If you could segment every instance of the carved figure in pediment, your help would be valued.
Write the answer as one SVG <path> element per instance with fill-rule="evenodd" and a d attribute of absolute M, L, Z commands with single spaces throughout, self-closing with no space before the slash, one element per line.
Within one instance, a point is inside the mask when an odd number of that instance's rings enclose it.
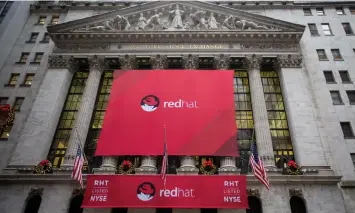
<path fill-rule="evenodd" d="M 144 18 L 143 13 L 140 13 L 140 16 L 138 20 L 137 26 L 137 30 L 144 30 L 145 26 L 147 25 L 147 21 L 145 17 Z"/>
<path fill-rule="evenodd" d="M 218 26 L 220 23 L 219 24 L 214 16 L 214 13 L 211 13 L 209 18 L 207 22 L 208 24 L 208 28 L 211 29 L 218 29 Z"/>
<path fill-rule="evenodd" d="M 265 26 L 261 25 L 259 25 L 251 21 L 241 20 L 237 20 L 235 23 L 236 28 L 243 29 L 241 30 L 256 29 L 269 29 Z"/>
<path fill-rule="evenodd" d="M 180 10 L 179 5 L 176 5 L 176 9 L 169 12 L 170 13 L 168 14 L 173 16 L 173 19 L 169 28 L 172 29 L 181 29 L 183 28 L 182 15 L 185 12 L 182 10 Z"/>
<path fill-rule="evenodd" d="M 226 17 L 222 24 L 222 28 L 232 29 L 236 27 L 233 26 L 235 26 L 235 22 L 234 24 L 235 18 L 231 15 L 227 17 L 226 15 Z"/>
<path fill-rule="evenodd" d="M 193 14 L 190 14 L 190 18 L 191 18 L 193 23 L 191 27 L 194 28 L 199 29 L 203 28 L 201 29 L 208 29 L 208 27 L 206 23 L 205 16 L 206 12 L 201 10 L 198 11 Z"/>
<path fill-rule="evenodd" d="M 147 20 L 147 23 L 144 29 L 147 27 L 152 27 L 152 29 L 158 29 L 162 28 L 162 25 L 160 21 L 160 16 L 162 16 L 162 13 L 157 13 L 159 14 L 156 14 L 151 17 Z"/>

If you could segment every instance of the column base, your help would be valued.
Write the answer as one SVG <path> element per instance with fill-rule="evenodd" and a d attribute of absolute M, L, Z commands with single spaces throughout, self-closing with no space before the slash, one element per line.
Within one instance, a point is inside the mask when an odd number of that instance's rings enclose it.
<path fill-rule="evenodd" d="M 199 169 L 194 166 L 190 165 L 184 165 L 186 166 L 182 166 L 177 169 L 176 170 L 178 175 L 198 175 L 199 171 Z"/>
<path fill-rule="evenodd" d="M 139 175 L 150 174 L 157 174 L 158 171 L 156 167 L 152 166 L 142 166 L 140 167 L 135 169 L 135 174 Z"/>
<path fill-rule="evenodd" d="M 117 170 L 115 167 L 101 167 L 99 168 L 94 168 L 93 170 L 94 174 L 116 174 Z"/>
<path fill-rule="evenodd" d="M 220 167 L 218 170 L 218 174 L 221 175 L 236 175 L 240 174 L 240 169 L 236 168 L 238 167 L 232 166 L 223 166 L 225 167 Z"/>

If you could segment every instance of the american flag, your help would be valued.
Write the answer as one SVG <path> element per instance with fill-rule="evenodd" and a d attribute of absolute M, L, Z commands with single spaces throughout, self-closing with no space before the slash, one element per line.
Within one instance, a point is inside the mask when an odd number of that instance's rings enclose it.
<path fill-rule="evenodd" d="M 166 136 L 166 129 L 164 126 L 164 148 L 163 159 L 161 171 L 161 177 L 164 183 L 164 187 L 166 188 L 166 176 L 168 161 L 167 151 Z"/>
<path fill-rule="evenodd" d="M 265 185 L 268 190 L 270 189 L 270 184 L 263 164 L 261 160 L 259 155 L 258 155 L 256 143 L 254 142 L 252 146 L 252 152 L 250 156 L 250 160 L 249 162 L 251 165 L 254 175 L 261 183 Z"/>
<path fill-rule="evenodd" d="M 82 188 L 83 188 L 82 171 L 83 166 L 84 162 L 84 157 L 81 148 L 81 147 L 79 144 L 77 151 L 76 157 L 75 158 L 73 171 L 72 176 L 73 179 L 78 180 Z"/>

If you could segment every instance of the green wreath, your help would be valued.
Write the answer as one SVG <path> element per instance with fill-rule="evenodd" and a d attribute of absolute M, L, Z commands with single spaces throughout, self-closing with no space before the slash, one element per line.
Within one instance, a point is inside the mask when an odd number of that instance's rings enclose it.
<path fill-rule="evenodd" d="M 127 160 L 124 160 L 119 166 L 118 172 L 120 173 L 118 174 L 133 174 L 134 172 L 134 168 L 135 168 L 131 161 Z"/>
<path fill-rule="evenodd" d="M 34 167 L 34 169 L 33 173 L 38 174 L 54 173 L 53 172 L 53 170 L 51 162 L 47 160 L 42 160 L 39 164 Z"/>
<path fill-rule="evenodd" d="M 283 173 L 285 174 L 292 175 L 301 175 L 303 174 L 302 169 L 302 167 L 297 165 L 292 159 L 290 162 L 289 160 L 287 167 L 285 168 Z"/>
<path fill-rule="evenodd" d="M 200 169 L 201 173 L 205 175 L 212 175 L 216 173 L 217 169 L 215 165 L 213 164 L 211 160 L 207 160 L 201 165 Z"/>

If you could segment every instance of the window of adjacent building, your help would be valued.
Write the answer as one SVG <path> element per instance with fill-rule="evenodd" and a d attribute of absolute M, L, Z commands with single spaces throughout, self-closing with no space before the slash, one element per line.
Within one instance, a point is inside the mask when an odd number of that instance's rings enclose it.
<path fill-rule="evenodd" d="M 316 8 L 316 13 L 318 16 L 322 16 L 325 15 L 324 10 L 323 8 Z"/>
<path fill-rule="evenodd" d="M 355 90 L 350 90 L 346 91 L 350 104 L 353 105 L 355 104 Z"/>
<path fill-rule="evenodd" d="M 332 71 L 324 71 L 324 75 L 326 80 L 326 83 L 335 83 L 335 79 L 333 75 Z"/>
<path fill-rule="evenodd" d="M 330 91 L 330 94 L 334 105 L 336 105 L 343 104 L 340 93 L 338 92 L 340 91 Z"/>
<path fill-rule="evenodd" d="M 313 15 L 312 14 L 312 12 L 310 8 L 303 8 L 304 15 L 309 16 Z"/>
<path fill-rule="evenodd" d="M 342 25 L 347 36 L 348 35 L 353 35 L 354 34 L 350 24 L 348 23 L 342 23 Z"/>
<path fill-rule="evenodd" d="M 24 81 L 22 85 L 23 86 L 31 86 L 32 84 L 33 79 L 35 74 L 31 73 L 32 74 L 26 74 Z"/>
<path fill-rule="evenodd" d="M 36 33 L 31 33 L 30 39 L 26 42 L 28 43 L 35 43 L 39 34 L 40 33 L 34 32 Z"/>
<path fill-rule="evenodd" d="M 26 63 L 29 56 L 29 53 L 23 53 L 22 52 L 21 57 L 18 63 Z"/>
<path fill-rule="evenodd" d="M 41 61 L 44 53 L 37 53 L 36 52 L 35 57 L 32 63 L 34 63 L 39 64 Z"/>
<path fill-rule="evenodd" d="M 9 10 L 13 3 L 13 1 L 4 1 L 0 2 L 0 5 L 1 3 L 4 4 L 6 5 L 1 5 L 0 7 L 1 7 L 0 10 L 1 11 L 0 14 L 0 23 L 2 22 Z"/>
<path fill-rule="evenodd" d="M 59 20 L 59 16 L 53 16 L 51 22 L 52 25 L 54 25 L 58 24 Z"/>
<path fill-rule="evenodd" d="M 49 43 L 50 39 L 50 37 L 48 33 L 45 33 L 41 42 L 44 43 Z"/>
<path fill-rule="evenodd" d="M 0 97 L 0 105 L 3 105 L 7 104 L 8 100 L 8 98 L 6 97 Z"/>
<path fill-rule="evenodd" d="M 319 60 L 328 60 L 327 57 L 327 56 L 324 49 L 318 49 L 316 50 L 318 55 Z"/>
<path fill-rule="evenodd" d="M 344 136 L 344 138 L 350 138 L 354 137 L 354 135 L 350 122 L 342 122 L 340 123 Z"/>
<path fill-rule="evenodd" d="M 318 30 L 317 29 L 316 24 L 308 24 L 310 32 L 312 36 L 319 36 Z"/>
<path fill-rule="evenodd" d="M 331 50 L 334 60 L 342 60 L 342 57 L 339 49 L 331 49 Z"/>
<path fill-rule="evenodd" d="M 44 16 L 40 16 L 40 17 L 37 24 L 42 25 L 44 25 L 46 21 L 46 18 L 48 17 Z"/>
<path fill-rule="evenodd" d="M 1 133 L 0 131 L 0 140 L 7 140 L 9 138 L 11 129 L 12 129 L 12 125 L 8 125 L 8 127 L 7 125 Z"/>
<path fill-rule="evenodd" d="M 344 70 L 343 71 L 339 71 L 340 76 L 342 81 L 342 83 L 351 83 L 351 81 L 348 71 Z"/>
<path fill-rule="evenodd" d="M 353 16 L 355 13 L 355 7 L 349 7 L 350 12 Z"/>
<path fill-rule="evenodd" d="M 20 109 L 23 103 L 24 99 L 23 97 L 17 97 L 15 100 L 14 106 L 13 107 L 16 111 L 20 111 Z"/>
<path fill-rule="evenodd" d="M 342 7 L 336 7 L 336 11 L 337 15 L 345 15 L 345 13 Z"/>
<path fill-rule="evenodd" d="M 16 73 L 12 73 L 8 82 L 7 86 L 15 86 L 17 82 L 20 75 L 21 74 Z"/>
<path fill-rule="evenodd" d="M 324 35 L 333 35 L 333 33 L 332 32 L 329 24 L 324 23 L 322 24 L 321 24 Z"/>
<path fill-rule="evenodd" d="M 350 153 L 351 157 L 354 167 L 355 165 L 355 153 L 351 153 L 351 155 Z"/>

